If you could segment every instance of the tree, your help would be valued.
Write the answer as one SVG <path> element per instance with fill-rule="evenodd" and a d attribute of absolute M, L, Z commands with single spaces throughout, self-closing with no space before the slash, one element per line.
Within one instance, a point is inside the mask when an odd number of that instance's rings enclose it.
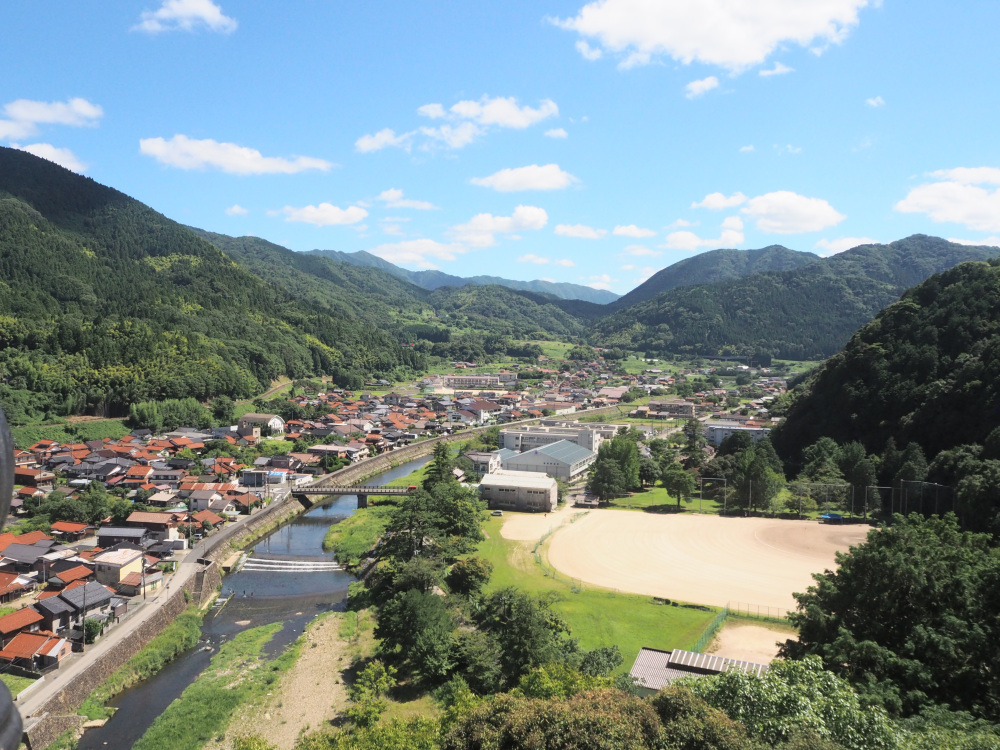
<path fill-rule="evenodd" d="M 639 476 L 640 482 L 643 486 L 652 485 L 660 478 L 660 468 L 654 459 L 643 455 L 640 459 Z"/>
<path fill-rule="evenodd" d="M 608 675 L 623 663 L 623 658 L 617 646 L 613 645 L 609 647 L 598 648 L 585 653 L 580 662 L 579 670 L 582 674 L 598 677 Z"/>
<path fill-rule="evenodd" d="M 636 441 L 628 434 L 621 434 L 615 436 L 612 440 L 603 442 L 598 450 L 597 460 L 610 460 L 616 463 L 621 473 L 626 490 L 640 489 L 641 485 L 639 476 L 640 466 L 640 457 Z"/>
<path fill-rule="evenodd" d="M 762 750 L 759 745 L 750 738 L 743 726 L 695 695 L 686 687 L 671 686 L 662 690 L 652 698 L 651 703 L 662 724 L 663 750 Z"/>
<path fill-rule="evenodd" d="M 453 565 L 447 577 L 447 582 L 451 591 L 467 598 L 477 596 L 481 590 L 488 582 L 493 570 L 493 564 L 485 559 L 477 556 L 473 556 L 464 560 L 460 560 Z"/>
<path fill-rule="evenodd" d="M 685 450 L 690 454 L 700 452 L 706 442 L 702 426 L 699 420 L 695 418 L 687 419 L 682 430 L 686 440 Z"/>
<path fill-rule="evenodd" d="M 677 506 L 680 510 L 682 499 L 687 500 L 698 486 L 693 475 L 687 471 L 679 463 L 670 463 L 662 475 L 662 484 L 669 494 L 674 495 L 677 500 Z"/>
<path fill-rule="evenodd" d="M 225 395 L 221 395 L 212 400 L 210 407 L 213 419 L 220 425 L 230 425 L 234 424 L 236 420 L 235 413 L 235 405 L 232 399 Z"/>
<path fill-rule="evenodd" d="M 823 668 L 820 658 L 811 657 L 800 661 L 776 661 L 760 676 L 736 669 L 699 680 L 684 681 L 690 691 L 744 726 L 753 737 L 772 747 L 791 740 L 799 730 L 805 730 L 835 742 L 847 750 L 873 750 L 895 748 L 895 731 L 885 711 L 876 707 L 864 706 L 848 682 Z"/>
<path fill-rule="evenodd" d="M 358 675 L 354 683 L 350 685 L 348 692 L 353 704 L 345 711 L 346 715 L 360 727 L 370 727 L 375 724 L 388 705 L 384 697 L 396 684 L 395 676 L 396 670 L 379 660 L 373 660 Z"/>
<path fill-rule="evenodd" d="M 429 489 L 436 484 L 456 481 L 452 472 L 454 466 L 450 449 L 446 443 L 440 442 L 434 446 L 432 459 L 427 469 L 423 483 L 424 489 Z"/>
<path fill-rule="evenodd" d="M 992 669 L 996 661 L 995 645 L 1000 639 L 1000 625 L 995 614 L 1000 608 L 1000 554 L 989 535 L 960 531 L 955 515 L 927 519 L 915 514 L 905 517 L 896 515 L 890 527 L 869 533 L 866 542 L 837 555 L 837 570 L 814 575 L 816 583 L 805 593 L 795 594 L 799 609 L 789 617 L 799 631 L 798 641 L 788 640 L 781 649 L 784 656 L 799 659 L 809 655 L 819 656 L 827 669 L 850 680 L 868 701 L 883 704 L 894 715 L 909 715 L 936 701 L 993 721 L 1000 719 L 1000 686 Z"/>
<path fill-rule="evenodd" d="M 619 496 L 626 494 L 627 490 L 625 478 L 616 461 L 609 458 L 602 459 L 598 458 L 590 469 L 587 485 L 587 491 L 592 494 L 597 495 L 601 503 L 607 503 Z"/>

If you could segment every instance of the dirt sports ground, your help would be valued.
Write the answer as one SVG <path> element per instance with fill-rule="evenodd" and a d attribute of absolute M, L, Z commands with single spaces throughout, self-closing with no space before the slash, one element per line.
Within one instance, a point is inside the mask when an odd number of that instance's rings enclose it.
<path fill-rule="evenodd" d="M 737 602 L 788 610 L 796 608 L 792 593 L 804 591 L 812 582 L 811 574 L 835 567 L 834 554 L 864 540 L 871 527 L 863 525 L 832 525 L 809 521 L 715 516 L 689 513 L 664 515 L 604 509 L 592 510 L 581 516 L 579 509 L 565 508 L 546 516 L 509 513 L 502 532 L 505 538 L 529 541 L 558 526 L 548 542 L 547 560 L 560 573 L 583 582 L 614 589 L 718 607 Z"/>

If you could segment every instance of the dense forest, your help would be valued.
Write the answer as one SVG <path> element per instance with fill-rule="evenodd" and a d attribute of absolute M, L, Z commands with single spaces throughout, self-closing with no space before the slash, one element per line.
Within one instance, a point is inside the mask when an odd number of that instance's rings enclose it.
<path fill-rule="evenodd" d="M 626 308 L 675 288 L 710 284 L 737 279 L 764 272 L 792 270 L 818 261 L 819 257 L 811 253 L 795 251 L 776 244 L 761 249 L 749 250 L 720 249 L 706 252 L 681 260 L 656 273 L 640 285 L 608 306 L 608 310 L 615 311 Z"/>
<path fill-rule="evenodd" d="M 279 375 L 329 374 L 345 384 L 373 375 L 412 374 L 425 368 L 424 356 L 400 345 L 396 337 L 355 316 L 336 315 L 261 280 L 189 230 L 123 194 L 21 151 L 4 148 L 0 149 L 0 344 L 0 401 L 14 423 L 31 416 L 82 413 L 124 415 L 132 402 L 166 398 L 255 395 Z"/>
<path fill-rule="evenodd" d="M 920 234 L 886 245 L 866 245 L 789 271 L 760 273 L 721 283 L 676 288 L 597 320 L 591 338 L 595 344 L 636 349 L 656 355 L 668 353 L 702 354 L 764 354 L 787 359 L 814 359 L 830 356 L 846 343 L 851 334 L 910 287 L 963 261 L 992 258 L 1000 252 L 997 248 L 964 246 Z"/>

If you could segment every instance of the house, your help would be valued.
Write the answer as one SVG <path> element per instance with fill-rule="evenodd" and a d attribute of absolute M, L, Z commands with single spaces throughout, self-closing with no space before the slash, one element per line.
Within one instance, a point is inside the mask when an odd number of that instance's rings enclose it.
<path fill-rule="evenodd" d="M 127 543 L 139 546 L 145 546 L 153 541 L 151 534 L 145 527 L 124 527 L 108 526 L 100 528 L 97 532 L 98 546 L 103 549 L 107 549 L 122 543 Z"/>
<path fill-rule="evenodd" d="M 93 531 L 93 527 L 83 523 L 76 523 L 64 521 L 58 521 L 50 525 L 53 536 L 62 541 L 78 541 L 87 536 Z"/>
<path fill-rule="evenodd" d="M 151 512 L 137 511 L 130 514 L 126 520 L 125 525 L 132 528 L 145 528 L 152 538 L 160 541 L 167 540 L 174 540 L 179 538 L 178 527 L 183 519 L 182 514 L 166 512 Z"/>
<path fill-rule="evenodd" d="M 539 472 L 564 481 L 572 481 L 585 472 L 596 459 L 597 453 L 565 440 L 561 440 L 533 450 L 515 454 L 503 461 L 503 470 Z"/>
<path fill-rule="evenodd" d="M 492 452 L 468 451 L 463 455 L 473 463 L 473 471 L 481 476 L 493 473 L 501 469 L 501 460 L 499 454 Z"/>
<path fill-rule="evenodd" d="M 46 581 L 51 586 L 58 588 L 62 588 L 76 581 L 85 580 L 95 574 L 92 568 L 82 564 L 77 564 L 57 572 L 51 573 Z"/>
<path fill-rule="evenodd" d="M 144 574 L 137 572 L 133 572 L 123 577 L 121 581 L 116 588 L 119 593 L 125 596 L 135 596 L 144 595 L 161 587 L 163 580 L 163 572 L 158 570 Z"/>
<path fill-rule="evenodd" d="M 71 643 L 65 638 L 61 638 L 50 632 L 41 632 L 35 633 L 22 632 L 15 636 L 0 652 L 0 659 L 20 668 L 38 671 L 57 664 L 72 652 Z"/>
<path fill-rule="evenodd" d="M 671 684 L 674 680 L 684 677 L 702 677 L 721 673 L 736 669 L 759 676 L 768 670 L 768 665 L 677 649 L 666 651 L 642 647 L 630 672 L 642 695 L 650 695 Z"/>
<path fill-rule="evenodd" d="M 144 563 L 144 555 L 142 551 L 128 548 L 124 548 L 100 553 L 93 561 L 96 567 L 96 578 L 99 583 L 116 587 L 127 576 L 132 573 L 142 574 Z"/>
<path fill-rule="evenodd" d="M 0 617 L 0 642 L 5 647 L 19 632 L 37 632 L 44 618 L 37 610 L 30 607 L 26 607 L 10 614 Z"/>
<path fill-rule="evenodd" d="M 240 436 L 252 435 L 259 438 L 264 432 L 265 427 L 270 434 L 283 434 L 285 431 L 285 422 L 283 418 L 276 414 L 247 413 L 240 418 L 237 425 L 237 430 Z"/>
<path fill-rule="evenodd" d="M 212 490 L 199 490 L 191 492 L 188 498 L 190 511 L 202 511 L 208 509 L 221 501 L 224 497 L 219 493 Z"/>
<path fill-rule="evenodd" d="M 73 608 L 70 621 L 72 625 L 82 624 L 82 620 L 89 616 L 105 617 L 111 612 L 114 595 L 110 589 L 96 582 L 89 582 L 69 587 L 60 593 L 59 597 Z"/>
<path fill-rule="evenodd" d="M 36 583 L 33 578 L 15 573 L 9 572 L 0 572 L 0 604 L 6 604 L 32 591 L 35 587 Z"/>
<path fill-rule="evenodd" d="M 192 515 L 192 519 L 197 525 L 199 528 L 203 528 L 205 523 L 207 523 L 214 528 L 226 522 L 225 519 L 210 510 L 203 510 Z"/>
<path fill-rule="evenodd" d="M 553 512 L 558 504 L 558 489 L 556 480 L 551 477 L 534 472 L 502 471 L 485 475 L 479 485 L 480 496 L 488 503 L 489 508 L 496 509 L 541 512 Z"/>

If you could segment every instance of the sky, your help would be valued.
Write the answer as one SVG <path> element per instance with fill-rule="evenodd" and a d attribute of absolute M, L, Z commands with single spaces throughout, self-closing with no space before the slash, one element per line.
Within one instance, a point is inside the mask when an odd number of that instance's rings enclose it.
<path fill-rule="evenodd" d="M 990 0 L 669 0 L 546 0 L 379 2 L 224 0 L 49 0 L 4 5 L 0 66 L 0 145 L 22 148 L 127 193 L 180 223 L 235 236 L 255 235 L 295 250 L 367 251 L 406 268 L 578 283 L 623 294 L 663 267 L 709 249 L 783 246 L 826 256 L 867 242 L 890 242 L 918 232 L 976 244 L 1000 245 L 1000 50 L 1000 3 Z"/>

